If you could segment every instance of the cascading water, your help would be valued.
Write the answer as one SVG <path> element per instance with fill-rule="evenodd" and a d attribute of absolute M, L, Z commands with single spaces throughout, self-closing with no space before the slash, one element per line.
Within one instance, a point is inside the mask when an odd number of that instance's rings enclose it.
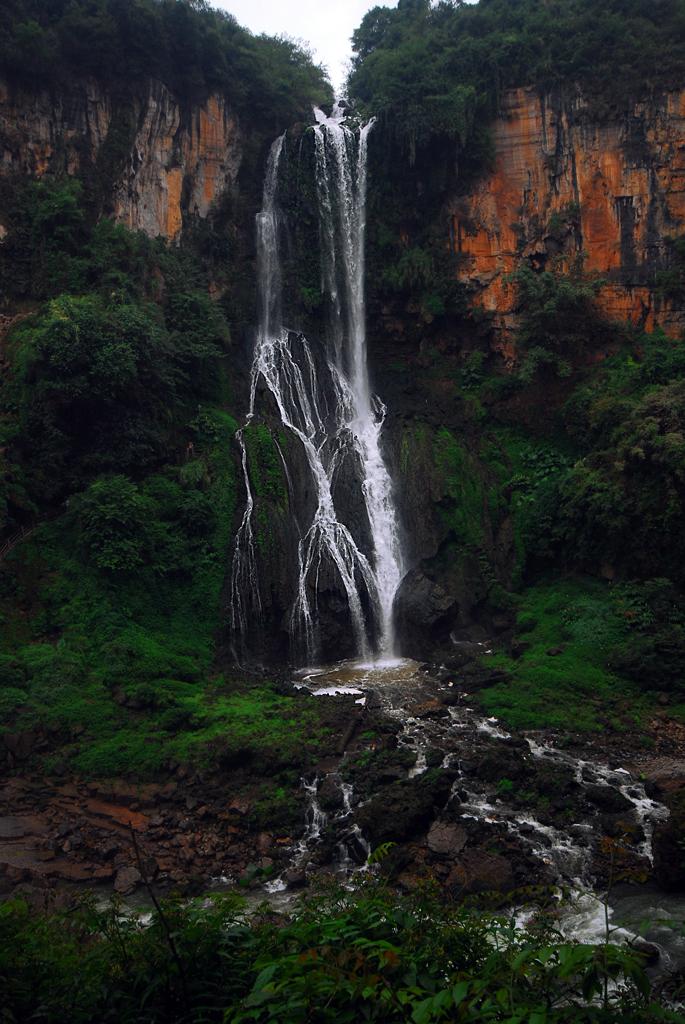
<path fill-rule="evenodd" d="M 285 150 L 285 136 L 278 138 L 271 148 L 257 228 L 260 305 L 258 330 L 251 374 L 249 409 L 245 427 L 255 418 L 260 389 L 268 390 L 277 409 L 281 424 L 300 444 L 306 460 L 315 501 L 313 516 L 301 533 L 296 557 L 297 578 L 292 601 L 290 632 L 311 659 L 317 655 L 318 598 L 321 578 L 333 575 L 347 603 L 357 654 L 365 658 L 371 651 L 386 659 L 394 654 L 392 603 L 403 573 L 399 531 L 390 477 L 380 448 L 385 406 L 371 394 L 367 369 L 364 297 L 364 257 L 367 139 L 373 123 L 359 126 L 348 123 L 337 106 L 330 118 L 317 109 L 314 139 L 323 292 L 329 308 L 329 337 L 323 356 L 301 333 L 290 330 L 281 323 L 282 278 L 279 240 L 281 215 L 277 202 L 280 170 Z M 238 432 L 247 505 L 235 541 L 231 577 L 231 626 L 233 637 L 244 641 L 251 620 L 260 615 L 262 607 L 253 522 L 255 504 L 243 431 Z M 354 474 L 368 522 L 370 542 L 364 543 L 362 531 L 342 521 L 335 500 L 336 474 L 348 459 L 355 468 Z"/>

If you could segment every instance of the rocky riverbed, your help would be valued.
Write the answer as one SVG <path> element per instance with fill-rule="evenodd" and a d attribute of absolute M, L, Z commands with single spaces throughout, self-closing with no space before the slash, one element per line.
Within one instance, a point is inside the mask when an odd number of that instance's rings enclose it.
<path fill-rule="evenodd" d="M 294 701 L 325 701 L 332 728 L 327 753 L 295 790 L 291 819 L 275 828 L 257 821 L 253 812 L 261 776 L 268 777 L 269 766 L 197 773 L 182 765 L 164 782 L 142 785 L 113 781 L 50 780 L 24 772 L 17 758 L 2 780 L 0 827 L 0 892 L 21 892 L 38 902 L 88 884 L 127 895 L 151 881 L 163 891 L 199 892 L 212 884 L 239 885 L 258 892 L 299 890 L 321 872 L 351 873 L 365 866 L 370 850 L 391 843 L 384 862 L 399 887 L 410 888 L 430 878 L 455 898 L 493 892 L 504 902 L 521 901 L 532 888 L 562 886 L 579 891 L 624 887 L 637 894 L 647 882 L 673 894 L 685 890 L 685 861 L 679 843 L 685 816 L 685 729 L 663 717 L 651 723 L 651 750 L 625 736 L 577 737 L 541 733 L 513 735 L 478 710 L 477 698 L 458 673 L 405 660 L 380 666 L 349 663 L 297 673 L 288 688 Z"/>

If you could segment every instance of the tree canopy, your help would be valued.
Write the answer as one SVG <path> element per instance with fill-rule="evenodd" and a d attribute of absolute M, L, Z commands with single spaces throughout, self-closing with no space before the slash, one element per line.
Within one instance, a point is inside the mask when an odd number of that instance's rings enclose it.
<path fill-rule="evenodd" d="M 236 110 L 249 113 L 255 120 L 264 119 L 281 129 L 309 109 L 312 102 L 322 103 L 331 96 L 325 72 L 299 43 L 285 37 L 255 36 L 240 26 L 232 15 L 211 8 L 204 0 L 49 0 L 3 0 L 3 31 L 0 40 L 0 73 L 29 86 L 50 86 L 58 83 L 63 87 L 72 78 L 90 77 L 126 89 L 149 77 L 158 78 L 183 99 L 196 101 L 212 91 L 224 92 Z"/>
<path fill-rule="evenodd" d="M 413 159 L 417 148 L 427 145 L 433 136 L 449 136 L 462 150 L 471 144 L 485 121 L 496 111 L 499 95 L 504 88 L 531 85 L 546 91 L 559 86 L 581 87 L 588 98 L 605 109 L 658 90 L 682 86 L 685 62 L 680 42 L 685 32 L 685 0 L 481 0 L 475 5 L 456 0 L 399 0 L 397 8 L 375 7 L 367 13 L 353 37 L 354 57 L 349 83 L 349 95 L 386 123 Z"/>

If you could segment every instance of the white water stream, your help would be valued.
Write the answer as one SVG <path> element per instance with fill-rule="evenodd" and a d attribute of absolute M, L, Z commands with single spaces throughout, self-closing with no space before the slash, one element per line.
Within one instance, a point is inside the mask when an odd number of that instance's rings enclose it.
<path fill-rule="evenodd" d="M 684 901 L 640 886 L 603 898 L 593 875 L 597 845 L 602 834 L 595 811 L 568 823 L 540 820 L 534 811 L 520 809 L 494 784 L 484 782 L 467 767 L 475 752 L 497 743 L 506 746 L 516 741 L 493 719 L 482 716 L 461 699 L 445 708 L 445 716 L 424 715 L 428 703 L 448 692 L 450 685 L 432 680 L 413 660 L 395 659 L 383 663 L 358 661 L 298 671 L 294 685 L 324 699 L 352 693 L 360 703 L 371 699 L 402 726 L 396 741 L 417 757 L 406 773 L 409 780 L 426 772 L 430 750 L 443 752 L 442 766 L 458 773 L 451 792 L 458 800 L 461 821 L 481 822 L 493 829 L 493 838 L 508 833 L 540 866 L 540 879 L 559 886 L 558 926 L 561 933 L 573 941 L 604 943 L 608 924 L 613 942 L 633 942 L 641 932 L 660 950 L 662 971 L 685 963 L 685 940 L 667 922 L 682 919 Z M 643 783 L 626 770 L 578 757 L 535 736 L 527 737 L 529 762 L 563 769 L 581 787 L 604 786 L 621 794 L 632 807 L 630 813 L 638 826 L 632 845 L 633 853 L 647 865 L 651 860 L 651 843 L 654 826 L 668 815 L 665 807 L 647 797 Z M 335 869 L 352 882 L 356 872 L 363 868 L 369 845 L 354 822 L 356 801 L 337 768 L 333 772 L 341 787 L 343 808 L 327 825 L 340 838 Z M 327 830 L 313 832 L 309 824 L 317 791 L 305 786 L 309 802 L 304 840 L 293 849 L 298 866 L 307 866 Z M 536 911 L 523 907 L 512 910 L 518 923 L 523 927 Z"/>
<path fill-rule="evenodd" d="M 311 521 L 302 532 L 297 553 L 298 575 L 291 615 L 291 635 L 310 660 L 318 656 L 318 597 L 321 579 L 332 571 L 346 600 L 358 654 L 388 656 L 394 649 L 392 603 L 403 573 L 399 531 L 390 478 L 380 449 L 385 406 L 371 394 L 367 369 L 364 296 L 364 256 L 367 138 L 373 124 L 351 125 L 337 106 L 330 118 L 317 109 L 314 136 L 323 292 L 329 307 L 329 339 L 323 360 L 302 334 L 288 329 L 281 322 L 280 212 L 278 206 L 279 173 L 285 150 L 285 136 L 278 138 L 271 147 L 263 195 L 263 208 L 257 218 L 260 315 L 252 369 L 247 426 L 255 418 L 260 387 L 269 389 L 283 426 L 300 442 L 311 477 L 316 505 Z M 262 610 L 253 524 L 254 500 L 243 433 L 239 430 L 246 501 L 245 511 L 235 541 L 231 577 L 231 629 L 242 644 L 252 622 Z M 369 550 L 340 518 L 334 502 L 335 475 L 346 458 L 351 458 L 368 520 L 371 543 Z"/>

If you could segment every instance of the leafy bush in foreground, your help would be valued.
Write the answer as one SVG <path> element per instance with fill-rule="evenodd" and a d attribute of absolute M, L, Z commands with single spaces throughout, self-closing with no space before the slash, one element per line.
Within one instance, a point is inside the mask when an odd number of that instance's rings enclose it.
<path fill-rule="evenodd" d="M 285 918 L 263 906 L 250 918 L 236 897 L 222 896 L 186 904 L 170 901 L 154 912 L 148 924 L 122 914 L 116 903 L 101 912 L 87 905 L 78 911 L 51 917 L 32 917 L 24 903 L 7 903 L 0 909 L 0 982 L 4 991 L 5 1021 L 39 1020 L 75 1024 L 178 1022 L 309 1022 L 408 1021 L 419 1024 L 444 1021 L 558 1024 L 565 1022 L 644 1024 L 682 1019 L 657 1004 L 637 952 L 607 943 L 598 946 L 568 943 L 547 922 L 527 931 L 515 930 L 509 921 L 462 907 L 447 906 L 429 889 L 400 899 L 374 879 L 354 893 L 336 888 L 319 892 Z"/>

